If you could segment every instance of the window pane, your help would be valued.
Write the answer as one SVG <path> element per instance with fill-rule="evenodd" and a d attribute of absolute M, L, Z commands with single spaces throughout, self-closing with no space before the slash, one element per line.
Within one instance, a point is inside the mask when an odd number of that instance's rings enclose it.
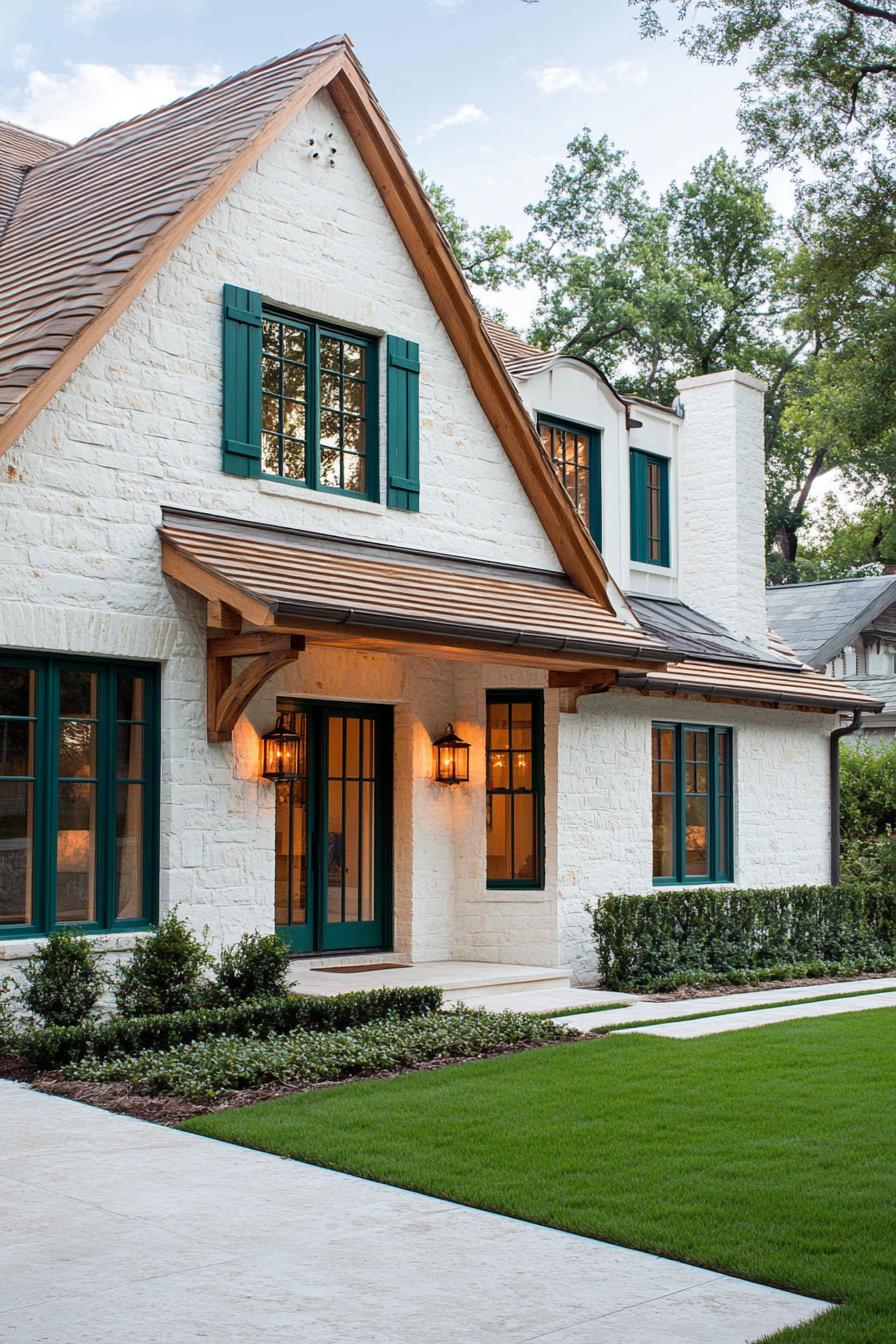
<path fill-rule="evenodd" d="M 729 799 L 725 797 L 720 797 L 717 802 L 717 842 L 718 870 L 716 876 L 722 879 L 730 877 L 729 830 Z"/>
<path fill-rule="evenodd" d="M 262 361 L 262 384 L 263 392 L 272 394 L 276 397 L 281 392 L 280 381 L 282 365 L 280 361 L 265 355 Z"/>
<path fill-rule="evenodd" d="M 283 396 L 300 400 L 305 400 L 305 368 L 301 365 L 285 364 L 283 368 Z"/>
<path fill-rule="evenodd" d="M 306 334 L 304 330 L 285 325 L 283 325 L 283 355 L 285 359 L 302 362 L 306 361 Z"/>
<path fill-rule="evenodd" d="M 142 721 L 145 717 L 145 680 L 141 677 L 119 676 L 117 680 L 117 719 L 127 721 Z"/>
<path fill-rule="evenodd" d="M 528 751 L 514 751 L 511 756 L 512 768 L 512 787 L 516 790 L 531 789 L 533 785 L 532 753 Z"/>
<path fill-rule="evenodd" d="M 96 711 L 97 677 L 95 673 L 78 670 L 64 669 L 60 675 L 60 716 L 65 717 L 95 717 Z"/>
<path fill-rule="evenodd" d="M 320 379 L 320 399 L 322 407 L 336 410 L 340 410 L 340 380 L 338 376 L 322 372 Z"/>
<path fill-rule="evenodd" d="M 263 322 L 263 345 L 265 350 L 279 352 L 281 327 L 281 324 L 272 319 L 265 319 Z"/>
<path fill-rule="evenodd" d="M 513 798 L 514 819 L 513 832 L 513 875 L 516 880 L 533 881 L 537 874 L 535 808 L 535 800 L 533 794 L 515 794 Z"/>
<path fill-rule="evenodd" d="M 23 781 L 0 781 L 0 925 L 28 924 L 32 923 L 33 803 L 33 784 Z"/>
<path fill-rule="evenodd" d="M 510 744 L 509 736 L 510 722 L 510 706 L 503 702 L 490 702 L 487 707 L 490 748 L 497 751 L 506 750 Z"/>
<path fill-rule="evenodd" d="M 59 784 L 58 798 L 57 871 L 56 914 L 57 922 L 86 921 L 95 919 L 96 817 L 96 784 L 71 782 Z"/>
<path fill-rule="evenodd" d="M 340 443 L 340 416 L 334 411 L 322 411 L 320 425 L 320 440 L 322 445 L 332 447 L 338 447 Z"/>
<path fill-rule="evenodd" d="M 363 457 L 346 454 L 343 460 L 343 474 L 342 488 L 356 492 L 364 492 L 366 488 L 366 478 L 365 461 Z"/>
<path fill-rule="evenodd" d="M 139 780 L 143 778 L 144 771 L 143 760 L 143 726 L 135 724 L 118 724 L 116 734 L 116 775 L 119 780 Z"/>
<path fill-rule="evenodd" d="M 509 809 L 511 805 L 511 797 L 506 794 L 490 794 L 487 799 L 487 879 L 493 881 L 506 881 L 511 878 Z"/>
<path fill-rule="evenodd" d="M 285 438 L 282 442 L 282 475 L 291 479 L 304 480 L 306 473 L 306 458 L 304 445 Z"/>
<path fill-rule="evenodd" d="M 59 725 L 59 777 L 64 778 L 96 778 L 96 733 L 97 725 L 94 721 L 80 720 L 62 720 Z"/>
<path fill-rule="evenodd" d="M 320 343 L 320 363 L 322 369 L 339 372 L 341 368 L 341 343 L 338 339 L 331 337 L 322 337 Z"/>
<path fill-rule="evenodd" d="M 689 796 L 686 800 L 685 825 L 685 876 L 707 876 L 709 872 L 708 826 L 709 822 L 708 798 L 699 796 Z"/>
<path fill-rule="evenodd" d="M 659 878 L 674 878 L 675 857 L 674 830 L 674 798 L 670 796 L 653 796 L 653 876 Z"/>
<path fill-rule="evenodd" d="M 343 357 L 344 373 L 352 377 L 364 379 L 366 372 L 366 347 L 347 341 L 343 345 Z"/>
<path fill-rule="evenodd" d="M 320 457 L 320 481 L 322 485 L 334 488 L 339 488 L 341 483 L 340 468 L 340 455 L 337 449 L 322 449 Z"/>
<path fill-rule="evenodd" d="M 33 722 L 28 720 L 0 719 L 0 776 L 29 776 L 34 774 L 33 751 Z"/>
<path fill-rule="evenodd" d="M 35 672 L 31 669 L 0 667 L 0 715 L 27 716 L 34 714 L 34 686 Z"/>
<path fill-rule="evenodd" d="M 143 784 L 118 784 L 116 791 L 116 899 L 117 917 L 121 919 L 136 919 L 141 917 L 143 910 L 143 807 L 144 795 Z"/>
<path fill-rule="evenodd" d="M 280 456 L 279 441 L 273 435 L 265 433 L 262 437 L 262 469 L 266 474 L 280 475 Z"/>

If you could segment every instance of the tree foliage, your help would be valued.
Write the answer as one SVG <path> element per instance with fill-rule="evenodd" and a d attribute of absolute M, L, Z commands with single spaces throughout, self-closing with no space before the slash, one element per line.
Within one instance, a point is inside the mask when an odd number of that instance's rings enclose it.
<path fill-rule="evenodd" d="M 513 246 L 512 231 L 504 225 L 474 227 L 458 213 L 456 201 L 438 184 L 421 171 L 419 177 L 438 221 L 450 244 L 455 257 L 469 284 L 490 291 L 495 291 L 505 284 L 514 282 L 518 273 L 519 251 Z"/>

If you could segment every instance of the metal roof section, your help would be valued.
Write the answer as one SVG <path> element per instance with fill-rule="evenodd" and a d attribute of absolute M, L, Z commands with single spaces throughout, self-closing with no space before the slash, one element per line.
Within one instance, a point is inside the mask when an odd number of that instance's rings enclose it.
<path fill-rule="evenodd" d="M 775 648 L 760 648 L 749 642 L 736 639 L 722 625 L 679 600 L 630 593 L 627 598 L 642 627 L 664 641 L 675 654 L 723 662 L 743 663 L 766 667 L 800 668 L 799 660 Z"/>
<path fill-rule="evenodd" d="M 255 624 L 294 622 L 310 628 L 377 632 L 381 638 L 396 632 L 457 645 L 514 652 L 525 663 L 527 652 L 543 659 L 557 654 L 562 664 L 607 660 L 663 664 L 668 656 L 664 645 L 647 632 L 626 624 L 562 577 L 410 551 L 368 543 L 340 542 L 317 534 L 165 509 L 161 530 L 164 572 L 207 596 L 212 593 L 199 571 L 233 590 L 234 596 L 225 599 L 240 609 L 239 595 L 249 599 L 247 610 Z"/>
<path fill-rule="evenodd" d="M 879 575 L 859 578 L 773 586 L 767 590 L 767 602 L 770 621 L 782 637 L 804 661 L 815 667 L 822 667 L 860 634 L 863 629 L 891 604 L 896 604 L 896 575 Z"/>

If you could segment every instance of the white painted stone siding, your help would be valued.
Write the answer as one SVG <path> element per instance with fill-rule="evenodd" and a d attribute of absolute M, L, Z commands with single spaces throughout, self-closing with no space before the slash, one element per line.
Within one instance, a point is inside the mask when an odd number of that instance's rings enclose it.
<path fill-rule="evenodd" d="M 824 715 L 643 698 L 633 693 L 612 693 L 580 700 L 578 715 L 560 715 L 558 870 L 561 965 L 571 968 L 576 981 L 594 983 L 596 964 L 586 903 L 607 893 L 652 892 L 651 725 L 655 720 L 729 726 L 733 729 L 735 780 L 735 886 L 761 887 L 829 881 L 829 800 L 828 739 L 835 720 Z"/>

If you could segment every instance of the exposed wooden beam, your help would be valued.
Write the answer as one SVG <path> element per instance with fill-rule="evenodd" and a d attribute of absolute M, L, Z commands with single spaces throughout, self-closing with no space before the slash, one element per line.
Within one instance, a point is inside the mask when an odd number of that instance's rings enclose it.
<path fill-rule="evenodd" d="M 241 658 L 293 650 L 300 653 L 305 648 L 305 639 L 301 634 L 278 633 L 269 633 L 265 631 L 257 631 L 216 638 L 210 638 L 207 643 L 209 658 Z"/>
<path fill-rule="evenodd" d="M 550 671 L 548 683 L 549 688 L 561 688 L 598 687 L 603 690 L 617 681 L 617 674 L 615 668 L 603 674 L 596 672 L 594 666 L 586 669 Z"/>
<path fill-rule="evenodd" d="M 207 616 L 206 623 L 207 631 L 210 635 L 237 634 L 242 630 L 243 619 L 240 613 L 226 603 L 218 599 L 212 599 L 207 602 Z"/>

